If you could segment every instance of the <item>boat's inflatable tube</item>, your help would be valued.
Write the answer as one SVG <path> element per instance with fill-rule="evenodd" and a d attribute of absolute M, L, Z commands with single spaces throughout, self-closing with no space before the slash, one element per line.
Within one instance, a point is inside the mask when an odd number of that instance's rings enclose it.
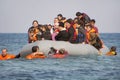
<path fill-rule="evenodd" d="M 40 50 L 41 51 L 45 53 L 47 55 L 50 49 L 50 47 L 55 47 L 53 48 L 59 49 L 64 48 L 69 54 L 70 55 L 98 55 L 98 50 L 92 46 L 88 44 L 72 44 L 68 42 L 62 41 L 56 41 L 44 40 L 42 41 L 36 41 L 36 42 L 25 45 L 20 52 L 22 58 L 23 57 L 24 57 L 32 52 L 32 50 L 31 50 L 33 46 L 39 46 Z M 106 47 L 104 47 L 104 48 L 100 50 L 104 53 L 108 52 L 108 48 Z"/>

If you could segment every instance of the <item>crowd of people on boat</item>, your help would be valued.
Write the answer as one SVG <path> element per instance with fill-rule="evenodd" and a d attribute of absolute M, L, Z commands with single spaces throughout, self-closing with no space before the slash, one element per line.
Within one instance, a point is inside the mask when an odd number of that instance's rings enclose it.
<path fill-rule="evenodd" d="M 39 24 L 37 20 L 34 20 L 32 24 L 32 27 L 29 28 L 28 33 L 28 43 L 32 43 L 39 40 L 46 40 L 61 41 L 65 41 L 69 42 L 73 44 L 89 44 L 93 46 L 99 51 L 100 51 L 100 49 L 104 47 L 104 43 L 103 42 L 100 38 L 99 34 L 98 29 L 95 25 L 96 22 L 95 19 L 91 19 L 87 14 L 79 12 L 76 12 L 76 16 L 73 20 L 72 18 L 66 19 L 62 14 L 58 14 L 56 18 L 54 18 L 54 23 L 53 25 L 49 24 L 50 25 L 45 25 Z M 43 59 L 48 57 L 55 58 L 63 58 L 67 57 L 69 53 L 64 49 L 58 49 L 60 50 L 55 49 L 57 48 L 51 47 L 47 57 L 43 52 L 40 52 L 40 50 L 38 46 L 33 46 L 31 50 L 33 52 L 25 57 L 27 59 L 34 59 L 38 58 Z M 20 53 L 16 55 L 10 54 L 8 53 L 6 48 L 5 48 L 1 50 L 3 52 L 0 55 L 0 60 L 5 60 L 19 58 L 21 57 L 21 55 Z M 109 49 L 111 50 L 105 54 L 109 56 L 117 55 L 116 48 L 117 47 L 113 46 Z"/>
<path fill-rule="evenodd" d="M 79 43 L 84 44 L 90 44 L 95 47 L 95 48 L 99 50 L 103 47 L 104 47 L 103 41 L 100 39 L 98 29 L 95 25 L 96 22 L 95 19 L 91 19 L 87 14 L 79 12 L 76 12 L 76 16 L 73 20 L 72 18 L 66 19 L 62 14 L 58 14 L 57 17 L 54 18 L 54 23 L 53 25 L 49 24 L 50 25 L 45 25 L 39 24 L 37 20 L 34 20 L 32 24 L 32 27 L 29 28 L 28 33 L 28 42 L 30 43 L 40 40 L 51 40 L 56 41 L 54 40 L 59 41 L 69 41 L 71 43 L 75 43 L 75 44 Z"/>

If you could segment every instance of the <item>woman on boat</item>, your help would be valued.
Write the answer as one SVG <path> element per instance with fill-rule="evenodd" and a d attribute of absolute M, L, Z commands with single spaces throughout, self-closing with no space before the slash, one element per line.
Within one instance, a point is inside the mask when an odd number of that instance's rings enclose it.
<path fill-rule="evenodd" d="M 28 33 L 28 42 L 31 43 L 36 41 L 40 39 L 41 35 L 41 31 L 40 27 L 41 27 L 38 22 L 37 20 L 34 20 L 32 24 L 33 26 L 29 28 Z"/>
<path fill-rule="evenodd" d="M 53 30 L 54 30 L 52 34 L 52 40 L 55 41 L 55 37 L 59 32 L 59 28 L 58 30 L 59 25 L 59 21 L 58 18 L 55 18 L 54 21 L 54 25 Z"/>

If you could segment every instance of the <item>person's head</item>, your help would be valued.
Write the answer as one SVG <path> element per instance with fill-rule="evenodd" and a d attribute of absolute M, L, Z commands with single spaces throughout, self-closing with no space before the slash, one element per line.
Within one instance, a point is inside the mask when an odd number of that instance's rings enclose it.
<path fill-rule="evenodd" d="M 73 24 L 73 20 L 70 18 L 71 19 L 67 19 L 66 23 L 65 21 L 66 27 L 67 28 L 71 27 L 71 24 Z"/>
<path fill-rule="evenodd" d="M 46 30 L 46 26 L 44 24 L 41 29 L 44 33 Z"/>
<path fill-rule="evenodd" d="M 82 13 L 80 12 L 76 12 L 76 14 L 77 18 L 81 18 L 82 17 Z"/>
<path fill-rule="evenodd" d="M 90 31 L 92 29 L 91 25 L 87 24 L 89 25 L 85 25 L 85 27 L 86 31 Z"/>
<path fill-rule="evenodd" d="M 65 53 L 65 49 L 60 49 L 59 52 L 60 54 L 64 54 Z"/>
<path fill-rule="evenodd" d="M 54 24 L 59 22 L 58 18 L 54 18 Z"/>
<path fill-rule="evenodd" d="M 38 27 L 38 21 L 36 20 L 34 20 L 32 24 L 33 26 L 34 27 Z"/>
<path fill-rule="evenodd" d="M 50 31 L 53 26 L 50 24 L 46 26 L 48 27 L 48 28 Z"/>
<path fill-rule="evenodd" d="M 59 30 L 62 30 L 64 27 L 64 23 L 63 22 L 59 22 Z"/>
<path fill-rule="evenodd" d="M 82 20 L 78 20 L 77 24 L 76 22 L 77 27 L 84 27 L 84 22 Z"/>
<path fill-rule="evenodd" d="M 58 14 L 57 16 L 58 20 L 61 20 L 63 18 L 62 14 Z"/>
<path fill-rule="evenodd" d="M 74 23 L 78 23 L 78 19 L 76 18 L 74 18 Z"/>
<path fill-rule="evenodd" d="M 90 22 L 91 25 L 94 26 L 96 21 L 94 20 L 96 19 L 91 19 Z"/>
<path fill-rule="evenodd" d="M 50 50 L 48 54 L 54 54 L 58 51 L 53 47 L 50 47 Z"/>
<path fill-rule="evenodd" d="M 1 54 L 3 57 L 7 55 L 7 49 L 5 48 L 3 49 L 2 50 L 2 54 Z"/>
<path fill-rule="evenodd" d="M 39 47 L 37 46 L 33 46 L 32 48 L 32 52 L 36 52 L 39 51 Z"/>
<path fill-rule="evenodd" d="M 113 45 L 110 49 L 110 51 L 116 51 L 116 47 L 114 46 Z"/>

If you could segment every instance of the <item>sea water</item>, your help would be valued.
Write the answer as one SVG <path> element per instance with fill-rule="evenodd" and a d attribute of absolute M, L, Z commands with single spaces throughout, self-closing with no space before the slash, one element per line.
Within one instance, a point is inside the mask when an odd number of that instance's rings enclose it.
<path fill-rule="evenodd" d="M 43 59 L 27 60 L 22 58 L 20 59 L 8 60 L 4 61 L 0 61 L 0 80 L 120 80 L 120 41 L 120 33 L 103 33 L 105 34 L 100 34 L 101 39 L 105 42 L 103 43 L 110 48 L 112 46 L 116 46 L 117 48 L 117 52 L 118 52 L 117 56 L 106 56 L 104 55 L 96 57 L 98 58 L 79 56 L 70 56 L 66 58 L 62 59 L 51 59 L 49 58 Z M 5 48 L 7 48 L 9 53 L 18 54 L 22 47 L 27 44 L 27 34 L 5 33 L 0 33 L 0 49 Z"/>

